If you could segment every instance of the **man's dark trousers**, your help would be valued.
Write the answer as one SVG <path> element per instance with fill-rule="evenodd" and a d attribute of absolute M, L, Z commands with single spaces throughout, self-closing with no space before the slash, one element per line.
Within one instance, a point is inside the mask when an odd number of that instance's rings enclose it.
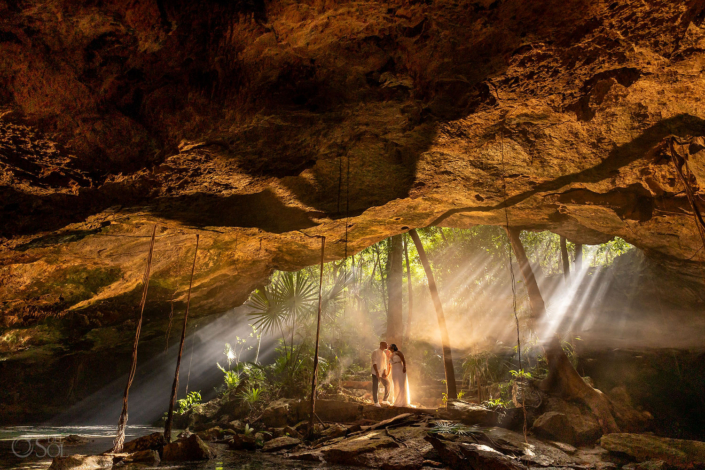
<path fill-rule="evenodd" d="M 379 377 L 373 374 L 372 377 L 372 388 L 373 400 L 375 404 L 378 403 L 378 392 L 379 380 L 384 387 L 385 392 L 383 401 L 387 401 L 389 397 L 390 387 L 389 379 L 387 378 Z"/>

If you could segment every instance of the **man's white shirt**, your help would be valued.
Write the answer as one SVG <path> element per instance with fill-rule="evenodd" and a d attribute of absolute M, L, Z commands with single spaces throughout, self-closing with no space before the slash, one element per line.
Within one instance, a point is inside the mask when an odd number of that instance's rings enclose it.
<path fill-rule="evenodd" d="M 377 367 L 380 377 L 382 376 L 384 372 L 388 370 L 388 359 L 385 350 L 379 349 L 379 348 L 372 352 L 371 358 L 372 364 L 372 374 L 375 375 L 376 373 L 373 365 L 377 365 Z"/>

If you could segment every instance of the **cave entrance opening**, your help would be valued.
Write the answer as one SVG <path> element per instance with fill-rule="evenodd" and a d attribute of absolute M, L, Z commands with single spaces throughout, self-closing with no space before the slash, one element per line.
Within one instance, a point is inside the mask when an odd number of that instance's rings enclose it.
<path fill-rule="evenodd" d="M 497 383 L 489 377 L 470 372 L 474 358 L 489 354 L 503 358 L 508 367 L 505 372 L 545 375 L 549 371 L 541 339 L 561 333 L 563 349 L 574 350 L 582 338 L 578 332 L 592 322 L 606 295 L 603 283 L 620 258 L 635 251 L 632 246 L 620 239 L 585 248 L 585 262 L 581 263 L 581 246 L 568 241 L 564 244 L 572 269 L 569 283 L 564 280 L 561 237 L 553 233 L 522 231 L 519 235 L 549 313 L 539 322 L 531 324 L 531 298 L 523 281 L 516 282 L 516 302 L 526 364 L 519 366 L 512 304 L 513 298 L 507 263 L 510 241 L 504 229 L 494 226 L 479 226 L 469 229 L 431 227 L 417 231 L 429 265 L 427 270 L 416 245 L 409 234 L 400 234 L 375 244 L 343 260 L 325 263 L 322 278 L 317 265 L 294 272 L 275 271 L 268 284 L 253 292 L 247 305 L 251 310 L 247 321 L 266 335 L 261 348 L 268 355 L 272 374 L 275 368 L 281 393 L 288 396 L 307 397 L 315 345 L 318 277 L 322 279 L 322 310 L 319 393 L 324 395 L 340 390 L 370 398 L 363 389 L 349 389 L 370 382 L 369 355 L 381 339 L 399 345 L 410 363 L 409 381 L 416 406 L 433 406 L 456 396 L 481 402 L 499 400 L 500 393 L 488 389 Z M 444 345 L 433 294 L 428 285 L 429 268 L 433 276 L 449 333 L 445 342 L 457 359 L 455 363 L 445 360 Z M 457 378 L 454 394 L 448 392 L 448 363 Z M 521 272 L 521 262 L 514 256 L 513 270 Z M 575 363 L 572 350 L 567 357 Z"/>

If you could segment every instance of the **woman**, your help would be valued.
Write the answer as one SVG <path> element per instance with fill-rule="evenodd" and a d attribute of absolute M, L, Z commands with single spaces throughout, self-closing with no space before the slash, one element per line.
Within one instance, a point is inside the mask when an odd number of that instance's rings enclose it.
<path fill-rule="evenodd" d="M 394 399 L 393 406 L 398 407 L 408 407 L 409 405 L 408 382 L 406 374 L 406 362 L 403 354 L 394 343 L 389 348 L 392 352 L 391 360 L 392 368 L 393 397 Z"/>

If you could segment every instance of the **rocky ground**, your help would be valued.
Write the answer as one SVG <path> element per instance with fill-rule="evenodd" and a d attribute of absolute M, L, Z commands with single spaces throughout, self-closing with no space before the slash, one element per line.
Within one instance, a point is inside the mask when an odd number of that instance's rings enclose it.
<path fill-rule="evenodd" d="M 174 443 L 166 444 L 162 435 L 157 433 L 127 443 L 122 453 L 97 456 L 74 456 L 55 459 L 51 469 L 56 470 L 78 469 L 82 465 L 94 465 L 98 468 L 127 464 L 156 465 L 160 462 L 208 460 L 228 452 L 253 452 L 276 456 L 282 459 L 327 465 L 353 466 L 391 470 L 440 468 L 478 470 L 571 469 L 680 470 L 705 468 L 705 442 L 664 438 L 650 432 L 651 416 L 631 408 L 625 389 L 615 389 L 609 395 L 623 433 L 603 434 L 600 423 L 586 407 L 536 392 L 525 403 L 527 408 L 493 409 L 461 401 L 450 401 L 447 407 L 438 409 L 377 407 L 363 401 L 318 400 L 316 410 L 318 418 L 312 431 L 309 427 L 309 402 L 300 400 L 282 399 L 270 403 L 262 412 L 254 414 L 226 397 L 196 406 L 179 418 L 181 426 L 188 427 Z"/>

